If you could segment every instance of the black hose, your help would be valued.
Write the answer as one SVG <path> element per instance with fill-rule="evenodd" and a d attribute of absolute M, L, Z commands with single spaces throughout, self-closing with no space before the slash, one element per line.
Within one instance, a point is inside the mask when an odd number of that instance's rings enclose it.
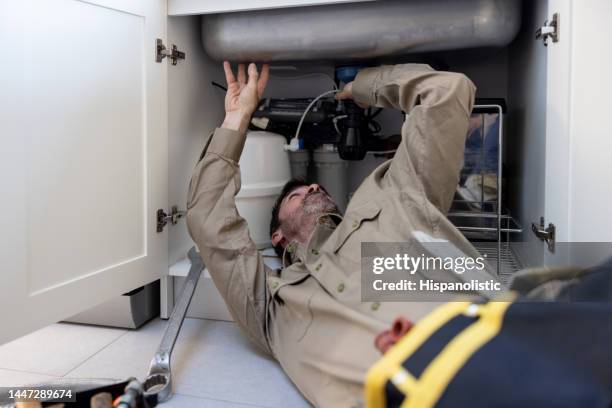
<path fill-rule="evenodd" d="M 211 81 L 211 83 L 212 85 L 221 89 L 225 91 L 227 91 L 227 88 L 224 86 L 214 81 Z"/>

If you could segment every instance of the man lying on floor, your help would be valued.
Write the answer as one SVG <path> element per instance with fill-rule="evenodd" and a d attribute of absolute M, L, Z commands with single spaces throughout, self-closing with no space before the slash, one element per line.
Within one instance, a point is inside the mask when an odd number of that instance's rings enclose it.
<path fill-rule="evenodd" d="M 273 271 L 266 266 L 250 237 L 247 222 L 236 212 L 235 197 L 240 189 L 240 171 L 238 165 L 250 120 L 268 80 L 268 66 L 264 65 L 260 74 L 254 64 L 248 65 L 248 80 L 244 65 L 239 65 L 237 79 L 226 61 L 224 66 L 228 87 L 225 103 L 226 118 L 208 141 L 191 180 L 188 202 L 188 227 L 216 284 L 235 320 L 255 343 L 278 360 L 285 371 L 307 399 L 316 406 L 331 407 L 362 406 L 365 373 L 381 355 L 373 343 L 377 334 L 388 328 L 396 317 L 402 316 L 415 323 L 441 303 L 437 302 L 361 302 L 360 242 L 405 242 L 415 233 L 449 241 L 464 254 L 475 258 L 480 255 L 446 217 L 457 185 L 475 92 L 473 83 L 462 74 L 434 71 L 429 66 L 412 64 L 363 69 L 336 98 L 353 100 L 360 105 L 400 109 L 408 114 L 402 129 L 402 141 L 393 159 L 376 168 L 354 194 L 345 214 L 341 216 L 329 195 L 319 185 L 296 181 L 287 184 L 273 209 L 271 240 L 287 266 L 281 271 Z"/>

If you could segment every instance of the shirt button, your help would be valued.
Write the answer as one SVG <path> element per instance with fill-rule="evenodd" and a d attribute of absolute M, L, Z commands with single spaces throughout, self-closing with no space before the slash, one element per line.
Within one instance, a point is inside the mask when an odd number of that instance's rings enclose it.
<path fill-rule="evenodd" d="M 277 282 L 273 282 L 271 285 L 272 289 L 276 289 L 279 285 L 279 283 Z"/>
<path fill-rule="evenodd" d="M 337 291 L 340 292 L 340 293 L 344 291 L 345 287 L 344 283 L 340 283 L 337 288 Z"/>
<path fill-rule="evenodd" d="M 359 222 L 358 221 L 354 221 L 352 225 L 353 228 L 357 228 L 359 226 Z"/>
<path fill-rule="evenodd" d="M 380 306 L 380 303 L 379 302 L 375 302 L 371 304 L 371 309 L 374 311 L 378 310 Z"/>
<path fill-rule="evenodd" d="M 315 249 L 313 249 L 312 248 L 311 253 L 316 256 L 317 255 L 319 255 L 319 251 Z"/>
<path fill-rule="evenodd" d="M 316 271 L 319 271 L 321 269 L 322 265 L 323 264 L 318 264 L 315 268 Z"/>

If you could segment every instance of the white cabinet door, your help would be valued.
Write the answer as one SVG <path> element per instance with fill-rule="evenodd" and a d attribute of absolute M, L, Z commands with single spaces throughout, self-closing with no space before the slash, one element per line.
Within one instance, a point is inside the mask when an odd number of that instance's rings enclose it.
<path fill-rule="evenodd" d="M 167 273 L 167 232 L 156 233 L 155 210 L 167 206 L 167 63 L 155 63 L 155 39 L 166 37 L 166 2 L 162 0 L 103 0 L 87 1 L 65 0 L 20 0 L 0 2 L 0 41 L 3 51 L 0 87 L 2 91 L 0 113 L 2 146 L 0 152 L 1 220 L 0 257 L 2 265 L 0 276 L 0 344 L 47 324 L 57 321 L 149 282 Z"/>
<path fill-rule="evenodd" d="M 562 242 L 599 243 L 574 245 L 571 252 L 564 251 L 562 243 L 558 254 L 547 253 L 550 263 L 593 264 L 612 255 L 611 246 L 603 243 L 612 243 L 612 218 L 609 213 L 612 200 L 612 155 L 612 122 L 609 109 L 612 92 L 612 82 L 609 78 L 609 68 L 612 64 L 612 56 L 606 27 L 612 14 L 612 2 L 605 0 L 549 0 L 549 18 L 554 13 L 560 13 L 559 43 L 549 43 L 548 53 L 547 132 L 546 164 L 546 222 L 553 222 L 556 226 L 557 240 Z"/>
<path fill-rule="evenodd" d="M 554 223 L 556 230 L 556 241 L 569 241 L 568 229 L 569 221 L 567 210 L 569 201 L 569 191 L 568 187 L 569 173 L 568 163 L 570 142 L 569 114 L 571 102 L 571 0 L 549 0 L 548 7 L 549 20 L 555 12 L 560 15 L 559 42 L 549 41 L 546 51 L 548 52 L 547 73 L 546 134 L 545 167 L 545 215 L 545 224 Z M 544 259 L 546 264 L 552 265 L 569 263 L 568 259 L 545 249 Z"/>

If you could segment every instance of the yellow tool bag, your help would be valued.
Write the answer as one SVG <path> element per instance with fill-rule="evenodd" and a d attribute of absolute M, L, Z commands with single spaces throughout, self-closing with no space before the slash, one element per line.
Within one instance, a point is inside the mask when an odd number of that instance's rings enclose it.
<path fill-rule="evenodd" d="M 451 407 L 455 408 L 528 407 L 612 407 L 612 300 L 595 302 L 574 301 L 554 302 L 493 301 L 486 303 L 452 302 L 441 306 L 417 324 L 368 371 L 365 387 L 365 400 L 368 408 L 397 407 Z M 602 284 L 612 290 L 612 267 L 590 281 L 592 288 L 601 292 Z"/>

